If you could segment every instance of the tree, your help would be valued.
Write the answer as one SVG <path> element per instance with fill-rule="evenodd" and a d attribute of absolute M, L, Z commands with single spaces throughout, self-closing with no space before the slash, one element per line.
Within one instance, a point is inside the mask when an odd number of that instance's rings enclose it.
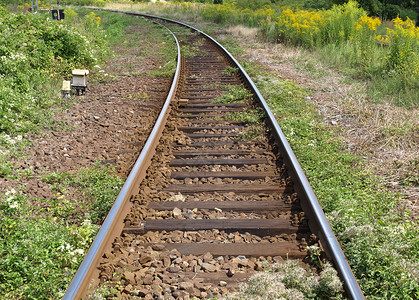
<path fill-rule="evenodd" d="M 244 9 L 248 8 L 254 10 L 256 10 L 262 8 L 266 5 L 270 5 L 272 3 L 271 0 L 238 0 L 234 2 L 239 8 Z"/>

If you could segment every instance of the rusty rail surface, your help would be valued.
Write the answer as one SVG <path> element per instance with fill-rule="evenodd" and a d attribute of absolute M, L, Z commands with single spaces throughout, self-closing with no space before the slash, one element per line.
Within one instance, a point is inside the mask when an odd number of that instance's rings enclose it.
<path fill-rule="evenodd" d="M 177 48 L 177 65 L 172 84 L 165 102 L 151 133 L 117 198 L 112 207 L 103 224 L 71 283 L 63 299 L 80 299 L 82 295 L 89 285 L 88 279 L 96 272 L 95 268 L 105 248 L 111 244 L 114 238 L 121 233 L 123 226 L 123 219 L 130 209 L 130 197 L 137 191 L 141 182 L 145 178 L 146 171 L 150 164 L 160 137 L 165 126 L 170 109 L 170 102 L 174 99 L 182 65 L 181 61 L 180 46 L 177 38 L 170 30 L 166 28 L 171 34 L 176 42 Z"/>
<path fill-rule="evenodd" d="M 155 20 L 161 20 L 189 28 L 200 34 L 213 43 L 220 49 L 230 64 L 239 69 L 241 79 L 250 90 L 265 112 L 267 122 L 276 141 L 285 164 L 294 184 L 294 188 L 301 199 L 301 205 L 306 213 L 310 216 L 309 225 L 311 231 L 319 237 L 321 244 L 329 259 L 333 261 L 343 282 L 348 296 L 352 299 L 364 299 L 362 292 L 350 268 L 335 236 L 307 179 L 292 150 L 269 107 L 255 85 L 246 72 L 236 60 L 224 47 L 211 37 L 198 29 L 178 21 L 137 13 L 130 12 L 112 11 L 114 12 L 143 17 Z M 83 262 L 68 289 L 64 299 L 78 299 L 83 295 L 88 283 L 86 279 L 89 279 L 94 272 L 100 256 L 105 248 L 111 244 L 114 237 L 121 233 L 123 226 L 121 218 L 130 208 L 129 199 L 134 192 L 139 192 L 139 185 L 144 176 L 162 132 L 168 114 L 170 101 L 174 97 L 179 75 L 181 61 L 179 43 L 172 32 L 178 46 L 178 66 L 175 74 L 174 81 L 166 102 L 155 126 L 124 186 Z M 162 226 L 156 223 L 154 226 Z"/>

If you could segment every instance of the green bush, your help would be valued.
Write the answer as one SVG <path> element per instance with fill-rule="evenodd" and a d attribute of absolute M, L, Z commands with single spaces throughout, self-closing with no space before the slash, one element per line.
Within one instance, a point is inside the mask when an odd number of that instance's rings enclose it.
<path fill-rule="evenodd" d="M 35 218 L 34 213 L 28 204 L 28 199 L 13 189 L 0 198 L 0 298 L 5 299 L 56 299 L 61 298 L 71 279 L 74 269 L 82 260 L 98 228 L 87 219 L 81 225 L 64 226 L 65 220 L 61 218 L 51 217 Z"/>
<path fill-rule="evenodd" d="M 399 16 L 400 14 L 400 8 L 398 5 L 388 4 L 384 6 L 381 15 L 381 17 L 386 20 L 391 20 Z"/>
<path fill-rule="evenodd" d="M 107 2 L 111 2 L 108 0 L 60 0 L 60 4 L 63 5 L 69 5 L 88 6 L 93 6 L 104 7 Z"/>
<path fill-rule="evenodd" d="M 257 84 L 278 121 L 307 176 L 336 235 L 354 273 L 367 297 L 373 299 L 416 299 L 419 294 L 418 262 L 419 246 L 419 229 L 412 219 L 408 211 L 400 206 L 400 195 L 387 191 L 377 178 L 363 166 L 360 158 L 344 151 L 345 147 L 327 127 L 319 115 L 316 107 L 305 98 L 308 91 L 288 80 L 280 80 L 268 73 L 263 76 L 259 74 Z"/>
<path fill-rule="evenodd" d="M 51 80 L 70 76 L 72 68 L 87 68 L 96 64 L 106 51 L 106 47 L 100 29 L 91 24 L 88 18 L 80 19 L 83 23 L 83 29 L 87 31 L 88 35 L 80 34 L 81 30 L 68 21 L 60 22 L 50 19 L 46 14 L 10 14 L 4 8 L 0 8 L 0 34 L 1 38 L 0 53 L 0 132 L 13 133 L 20 133 L 38 127 L 51 116 L 47 109 L 58 99 L 59 87 L 58 82 L 54 83 Z M 50 87 L 55 83 L 55 89 Z"/>
<path fill-rule="evenodd" d="M 255 10 L 260 9 L 267 5 L 270 5 L 272 1 L 268 0 L 237 0 L 235 3 L 238 8 L 243 9 L 248 9 Z"/>

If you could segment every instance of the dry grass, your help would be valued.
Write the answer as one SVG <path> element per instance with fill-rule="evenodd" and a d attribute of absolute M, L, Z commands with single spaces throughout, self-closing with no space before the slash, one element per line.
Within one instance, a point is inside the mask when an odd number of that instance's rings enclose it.
<path fill-rule="evenodd" d="M 308 88 L 312 91 L 311 101 L 316 104 L 320 113 L 324 117 L 324 122 L 334 127 L 338 138 L 342 139 L 350 152 L 364 157 L 366 167 L 375 170 L 376 174 L 381 176 L 389 188 L 404 192 L 409 205 L 418 213 L 419 188 L 416 183 L 419 173 L 417 166 L 419 158 L 419 108 L 408 109 L 390 104 L 373 103 L 369 100 L 367 92 L 368 87 L 367 83 L 349 78 L 323 65 L 311 54 L 303 49 L 278 44 L 254 43 L 249 46 L 242 44 L 243 48 L 247 48 L 247 58 L 252 61 L 256 61 L 277 72 L 280 77 L 291 79 Z"/>
<path fill-rule="evenodd" d="M 256 28 L 251 28 L 245 27 L 241 25 L 236 25 L 227 29 L 227 33 L 228 33 L 235 36 L 239 36 L 243 37 L 247 39 L 256 39 L 256 38 L 258 35 L 260 30 Z"/>
<path fill-rule="evenodd" d="M 275 71 L 280 77 L 291 79 L 308 88 L 312 91 L 311 101 L 316 104 L 325 122 L 335 129 L 337 137 L 344 141 L 349 151 L 364 157 L 366 167 L 375 170 L 378 175 L 382 176 L 389 187 L 406 193 L 406 198 L 411 206 L 418 212 L 419 192 L 418 182 L 405 186 L 406 178 L 418 178 L 419 169 L 415 167 L 419 158 L 419 109 L 408 109 L 389 104 L 377 104 L 369 101 L 367 91 L 368 87 L 365 82 L 355 80 L 345 76 L 321 63 L 313 54 L 304 49 L 280 44 L 263 43 L 259 41 L 258 30 L 239 26 L 232 26 L 215 34 L 221 39 L 227 35 L 233 35 L 246 52 L 246 59 L 258 62 L 266 68 Z M 150 4 L 142 3 L 132 5 L 111 3 L 106 8 L 117 9 L 150 10 Z M 186 22 L 191 22 L 201 28 L 206 28 L 205 24 L 196 16 L 189 15 L 186 20 L 184 15 L 174 13 L 171 17 L 180 19 Z M 158 15 L 158 9 L 151 12 Z M 214 29 L 209 24 L 207 28 Z"/>

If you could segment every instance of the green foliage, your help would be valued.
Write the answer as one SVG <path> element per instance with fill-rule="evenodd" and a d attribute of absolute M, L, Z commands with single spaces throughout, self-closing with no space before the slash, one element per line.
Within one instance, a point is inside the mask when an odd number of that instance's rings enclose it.
<path fill-rule="evenodd" d="M 105 46 L 99 29 L 91 24 L 87 18 L 83 24 L 83 29 L 90 33 L 86 36 L 82 34 L 69 23 L 63 23 L 51 20 L 42 14 L 9 14 L 1 7 L 0 46 L 0 132 L 13 133 L 20 133 L 37 128 L 46 122 L 51 117 L 49 108 L 56 103 L 59 84 L 56 80 L 54 84 L 49 83 L 59 76 L 69 76 L 71 69 L 93 66 L 102 57 L 101 53 L 105 53 Z M 51 85 L 56 87 L 50 90 Z"/>
<path fill-rule="evenodd" d="M 60 5 L 69 5 L 88 6 L 93 6 L 104 7 L 107 2 L 111 2 L 108 0 L 60 0 Z"/>
<path fill-rule="evenodd" d="M 175 45 L 175 41 L 170 33 L 159 25 L 153 24 L 149 33 L 153 38 L 154 42 L 162 45 L 158 49 L 158 53 L 156 53 L 161 59 L 163 63 L 157 68 L 153 70 L 148 72 L 148 75 L 156 77 L 169 77 L 173 75 L 176 69 L 177 63 L 177 49 Z M 187 47 L 184 53 L 190 55 L 197 51 L 196 47 L 191 46 Z"/>
<path fill-rule="evenodd" d="M 324 60 L 352 74 L 357 78 L 363 78 L 371 83 L 371 95 L 375 101 L 389 101 L 404 106 L 413 107 L 419 104 L 418 81 L 418 48 L 419 30 L 411 25 L 412 21 L 408 18 L 401 23 L 399 18 L 393 19 L 393 24 L 387 26 L 381 25 L 380 19 L 367 16 L 367 12 L 354 0 L 333 1 L 338 4 L 330 8 L 331 1 L 324 0 L 324 5 L 328 10 L 302 10 L 303 7 L 314 7 L 308 1 L 289 0 L 278 3 L 251 10 L 249 5 L 237 6 L 230 2 L 222 5 L 193 5 L 189 3 L 177 4 L 176 9 L 188 14 L 195 13 L 207 20 L 223 24 L 241 24 L 251 27 L 259 27 L 263 32 L 265 39 L 271 41 L 279 41 L 305 47 L 324 56 Z M 361 2 L 372 12 L 383 7 L 378 0 Z M 222 44 L 233 50 L 232 55 L 240 55 L 240 47 L 229 47 L 228 43 L 236 41 L 227 38 Z M 293 5 L 299 8 L 293 9 L 285 6 L 275 9 L 271 8 L 286 4 Z M 404 2 L 399 4 L 406 10 L 410 9 L 411 4 Z M 164 9 L 169 10 L 169 5 L 165 5 Z M 395 5 L 388 0 L 387 5 Z"/>
<path fill-rule="evenodd" d="M 88 205 L 88 208 L 91 212 L 91 218 L 94 223 L 101 223 L 104 219 L 112 206 L 124 182 L 121 178 L 111 173 L 111 169 L 105 166 L 101 166 L 97 164 L 95 168 L 88 168 L 80 170 L 76 176 L 71 178 L 67 183 L 81 187 L 86 196 L 87 196 L 94 201 Z"/>
<path fill-rule="evenodd" d="M 227 120 L 240 121 L 247 124 L 252 125 L 258 125 L 263 117 L 264 116 L 263 112 L 259 109 L 246 109 L 240 112 L 232 112 L 227 114 L 226 118 Z"/>
<path fill-rule="evenodd" d="M 387 20 L 391 20 L 395 18 L 400 15 L 400 7 L 397 5 L 389 4 L 385 6 L 384 7 L 381 14 L 382 18 Z"/>
<path fill-rule="evenodd" d="M 322 266 L 322 270 L 318 276 L 300 266 L 298 261 L 290 260 L 285 261 L 287 262 L 275 264 L 264 272 L 258 272 L 251 277 L 248 283 L 242 286 L 239 292 L 228 296 L 227 299 L 343 299 L 342 294 L 343 288 L 342 283 L 337 275 L 336 270 L 327 263 Z"/>
<path fill-rule="evenodd" d="M 64 292 L 93 240 L 98 228 L 94 223 L 100 224 L 110 209 L 123 183 L 122 179 L 111 173 L 112 169 L 98 164 L 93 168 L 84 168 L 74 174 L 62 173 L 52 173 L 45 176 L 44 181 L 56 185 L 52 188 L 57 192 L 52 199 L 46 199 L 44 203 L 39 199 L 29 199 L 20 192 L 12 189 L 0 196 L 0 298 L 9 299 L 57 299 L 62 297 Z M 86 203 L 76 202 L 72 199 L 67 199 L 66 190 L 70 186 L 77 188 L 84 196 L 93 201 Z M 80 216 L 80 210 L 90 212 L 85 216 Z M 35 201 L 39 205 L 32 205 Z"/>
<path fill-rule="evenodd" d="M 84 168 L 79 170 L 74 176 L 67 173 L 51 173 L 43 178 L 44 181 L 55 185 L 54 189 L 58 191 L 56 199 L 52 199 L 51 207 L 52 213 L 63 216 L 75 211 L 74 203 L 65 200 L 65 191 L 67 186 L 73 186 L 80 190 L 87 198 L 92 199 L 92 201 L 86 205 L 86 209 L 91 212 L 90 215 L 92 222 L 99 224 L 104 220 L 119 192 L 123 184 L 123 180 L 119 176 L 112 174 L 113 169 L 111 168 L 97 163 L 94 168 Z M 55 207 L 59 211 L 54 210 Z"/>
<path fill-rule="evenodd" d="M 419 229 L 411 220 L 408 212 L 400 206 L 400 196 L 387 191 L 381 184 L 379 178 L 374 177 L 362 164 L 360 158 L 346 152 L 343 145 L 323 122 L 316 109 L 306 98 L 308 92 L 291 81 L 274 79 L 271 73 L 263 76 L 259 75 L 257 84 L 272 110 L 305 172 L 318 198 L 360 284 L 366 296 L 376 299 L 415 299 L 419 292 L 419 281 L 417 276 L 419 245 Z M 412 181 L 416 177 L 410 176 Z"/>
<path fill-rule="evenodd" d="M 242 9 L 246 9 L 256 10 L 262 8 L 267 5 L 270 5 L 272 1 L 268 0 L 236 0 L 235 3 L 238 8 Z"/>
<path fill-rule="evenodd" d="M 213 103 L 240 103 L 248 101 L 251 99 L 252 95 L 249 91 L 249 90 L 245 88 L 241 85 L 226 85 L 225 87 L 226 91 L 220 96 L 215 99 Z"/>
<path fill-rule="evenodd" d="M 415 0 L 359 0 L 357 1 L 364 10 L 368 12 L 369 15 L 378 16 L 384 19 L 390 20 L 395 18 L 400 15 L 402 11 L 406 11 L 408 13 L 403 15 L 403 19 L 405 19 L 404 17 L 408 16 L 412 19 L 416 18 L 415 7 Z M 340 5 L 346 3 L 348 0 L 331 0 L 332 3 Z"/>
<path fill-rule="evenodd" d="M 0 196 L 0 271 L 0 297 L 4 299 L 44 299 L 61 298 L 72 277 L 72 275 L 86 252 L 96 232 L 97 228 L 91 224 L 90 220 L 86 219 L 79 225 L 72 225 L 68 226 L 62 218 L 50 217 L 44 217 L 34 218 L 33 209 L 27 198 L 17 191 L 13 189 Z"/>
<path fill-rule="evenodd" d="M 225 70 L 224 70 L 222 74 L 225 75 L 230 76 L 234 74 L 238 73 L 239 69 L 238 71 L 238 68 L 233 67 L 229 66 L 227 66 Z"/>
<path fill-rule="evenodd" d="M 247 109 L 247 108 L 242 111 L 238 112 L 231 112 L 226 115 L 225 120 L 239 121 L 244 123 L 248 125 L 245 132 L 241 133 L 239 137 L 243 140 L 247 141 L 252 140 L 263 138 L 266 134 L 266 128 L 263 123 L 263 119 L 265 115 L 263 111 L 259 108 L 253 109 Z"/>

